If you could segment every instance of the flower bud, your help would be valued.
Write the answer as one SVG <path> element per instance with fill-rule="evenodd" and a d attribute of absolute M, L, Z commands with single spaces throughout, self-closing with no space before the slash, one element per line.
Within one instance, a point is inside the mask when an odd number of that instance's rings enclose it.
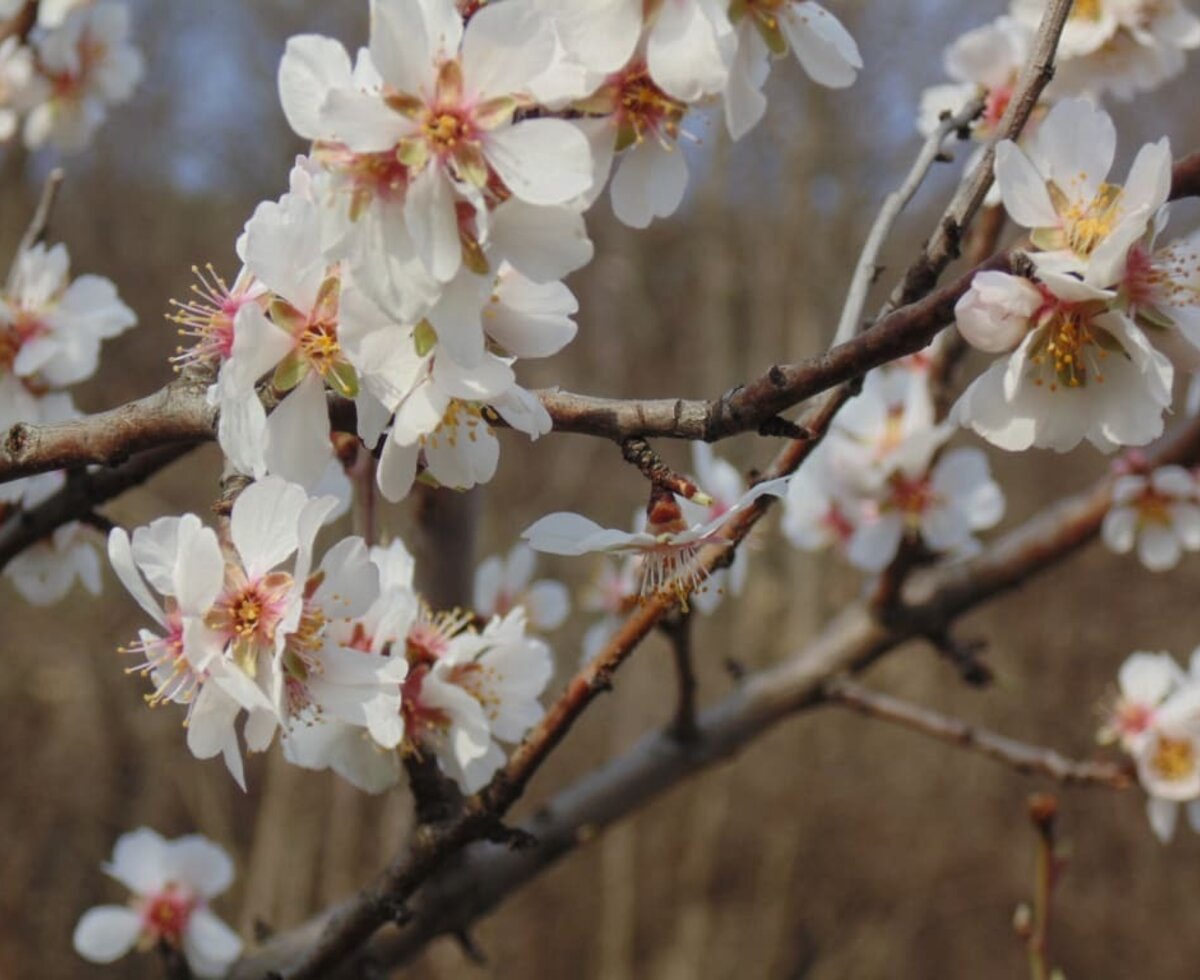
<path fill-rule="evenodd" d="M 1017 347 L 1030 328 L 1032 317 L 1044 301 L 1041 292 L 1027 279 L 996 271 L 984 271 L 975 276 L 969 289 L 959 300 L 955 307 L 956 323 L 961 334 L 972 346 L 989 353 L 1005 353 Z"/>

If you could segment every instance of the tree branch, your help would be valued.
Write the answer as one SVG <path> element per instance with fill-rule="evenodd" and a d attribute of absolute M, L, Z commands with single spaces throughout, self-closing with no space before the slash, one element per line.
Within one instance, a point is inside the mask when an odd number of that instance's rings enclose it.
<path fill-rule="evenodd" d="M 1008 765 L 1022 773 L 1043 775 L 1066 784 L 1079 783 L 1123 789 L 1131 785 L 1130 773 L 1125 767 L 1109 762 L 1072 760 L 1053 750 L 1020 742 L 952 717 L 946 716 L 871 689 L 844 678 L 835 678 L 824 686 L 825 695 L 830 703 L 849 708 L 867 716 L 894 723 L 940 740 L 971 750 Z"/>
<path fill-rule="evenodd" d="M 947 114 L 924 142 L 909 172 L 899 188 L 887 195 L 869 233 L 854 272 L 834 338 L 834 344 L 845 343 L 860 331 L 869 289 L 879 274 L 878 257 L 897 219 L 924 181 L 934 162 L 943 158 L 943 145 L 949 135 L 958 133 L 962 139 L 967 136 L 966 129 L 984 108 L 984 99 L 976 97 L 956 114 Z"/>

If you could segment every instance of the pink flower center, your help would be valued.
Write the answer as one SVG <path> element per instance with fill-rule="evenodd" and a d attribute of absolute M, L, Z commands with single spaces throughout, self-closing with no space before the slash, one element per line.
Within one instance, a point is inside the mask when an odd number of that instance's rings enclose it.
<path fill-rule="evenodd" d="M 179 946 L 193 912 L 200 902 L 189 892 L 172 883 L 168 883 L 163 891 L 147 897 L 141 909 L 143 934 L 155 943 L 162 941 L 174 946 Z"/>

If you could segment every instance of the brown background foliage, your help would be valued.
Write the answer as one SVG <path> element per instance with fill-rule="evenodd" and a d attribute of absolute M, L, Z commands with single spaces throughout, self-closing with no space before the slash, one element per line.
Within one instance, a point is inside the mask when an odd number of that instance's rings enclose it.
<path fill-rule="evenodd" d="M 439 940 L 407 974 L 415 977 L 750 978 L 1017 978 L 1027 970 L 1010 919 L 1032 884 L 1033 837 L 1023 807 L 1034 781 L 913 735 L 826 708 L 785 725 L 731 763 L 669 794 L 567 859 L 477 928 L 488 965 L 472 966 L 454 941 Z M 255 923 L 282 928 L 351 890 L 400 845 L 410 821 L 404 793 L 372 800 L 331 776 L 288 768 L 274 751 L 249 763 L 249 793 L 242 795 L 217 761 L 201 763 L 187 755 L 176 709 L 147 710 L 115 647 L 135 634 L 140 614 L 110 576 L 99 600 L 77 592 L 56 609 L 27 608 L 5 583 L 0 597 L 0 978 L 154 975 L 153 963 L 135 959 L 101 971 L 72 954 L 69 933 L 84 908 L 122 896 L 98 871 L 118 834 L 144 824 L 169 835 L 201 831 L 232 850 L 240 878 L 217 909 L 250 936 Z M 1001 11 L 999 3 L 836 3 L 860 40 L 869 69 L 851 93 L 819 91 L 791 64 L 776 67 L 769 121 L 734 151 L 715 125 L 703 130 L 693 194 L 683 213 L 640 234 L 614 224 L 603 203 L 590 219 L 598 258 L 572 281 L 582 301 L 579 340 L 553 362 L 527 365 L 526 381 L 609 395 L 713 394 L 773 362 L 815 351 L 831 333 L 855 252 L 878 200 L 916 149 L 910 125 L 919 87 L 939 81 L 939 48 L 958 32 Z M 69 245 L 76 270 L 112 276 L 142 325 L 110 346 L 102 375 L 78 393 L 85 410 L 111 406 L 167 381 L 172 330 L 160 319 L 168 297 L 184 295 L 191 263 L 211 261 L 231 273 L 232 241 L 256 202 L 282 189 L 290 156 L 300 149 L 278 112 L 272 77 L 286 35 L 320 29 L 359 44 L 365 32 L 364 3 L 215 0 L 169 4 L 133 2 L 149 78 L 133 105 L 118 110 L 90 153 L 71 161 L 52 237 Z M 1149 647 L 1185 656 L 1200 639 L 1192 604 L 1200 575 L 1196 558 L 1162 577 L 1095 547 L 964 623 L 963 636 L 986 638 L 998 682 L 986 692 L 966 689 L 946 664 L 917 644 L 888 659 L 868 680 L 890 691 L 1079 756 L 1093 752 L 1094 710 L 1128 651 Z M 1053 921 L 1055 957 L 1071 978 L 1192 978 L 1200 955 L 1200 841 L 1185 828 L 1171 847 L 1159 847 L 1145 824 L 1138 793 L 1064 792 L 1062 825 L 1072 853 Z M 703 697 L 730 689 L 729 660 L 750 668 L 780 659 L 861 588 L 853 571 L 789 551 L 768 530 L 755 557 L 751 589 L 697 628 Z M 564 506 L 622 525 L 645 489 L 609 443 L 554 434 L 533 447 L 507 435 L 499 478 L 487 488 L 480 557 L 506 549 L 531 519 Z M 667 720 L 673 682 L 665 643 L 652 638 L 539 776 L 522 811 Z M 1102 471 L 1104 461 L 1086 452 L 994 459 L 1010 493 L 1010 521 Z M 209 505 L 218 473 L 217 454 L 207 447 L 107 510 L 124 523 Z M 1168 133 L 1180 150 L 1200 147 L 1196 65 L 1162 94 L 1118 113 L 1125 161 L 1140 140 Z M 10 255 L 48 162 L 8 150 L 0 167 L 0 256 Z M 893 271 L 903 265 L 950 182 L 949 169 L 926 187 L 885 255 Z M 578 615 L 553 638 L 562 680 L 575 665 L 586 617 Z M 769 448 L 747 437 L 720 449 L 744 466 L 763 462 Z M 580 585 L 586 562 L 549 566 Z"/>

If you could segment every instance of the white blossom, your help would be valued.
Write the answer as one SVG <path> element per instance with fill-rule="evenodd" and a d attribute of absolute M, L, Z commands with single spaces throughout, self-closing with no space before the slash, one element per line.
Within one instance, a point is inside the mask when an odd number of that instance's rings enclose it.
<path fill-rule="evenodd" d="M 518 543 L 504 556 L 492 556 L 480 564 L 475 572 L 473 608 L 478 615 L 487 620 L 495 616 L 505 616 L 517 605 L 525 607 L 530 627 L 540 632 L 554 631 L 563 623 L 570 611 L 570 598 L 566 586 L 556 580 L 544 579 L 533 581 L 536 557 L 531 548 Z"/>
<path fill-rule="evenodd" d="M 1136 549 L 1141 563 L 1154 572 L 1176 567 L 1184 551 L 1200 550 L 1200 505 L 1197 501 L 1197 484 L 1192 473 L 1180 466 L 1162 466 L 1147 475 L 1129 474 L 1117 478 L 1112 491 L 1112 504 L 1102 524 L 1102 540 L 1113 551 L 1123 555 Z"/>
<path fill-rule="evenodd" d="M 94 963 L 111 963 L 135 948 L 152 949 L 161 943 L 181 951 L 194 975 L 207 978 L 222 977 L 242 952 L 242 940 L 209 909 L 209 901 L 229 888 L 235 876 L 233 863 L 224 850 L 199 834 L 168 841 L 150 829 L 142 828 L 118 838 L 111 862 L 103 866 L 106 873 L 133 893 L 127 905 L 104 905 L 87 910 L 75 928 L 73 944 L 77 954 Z"/>

